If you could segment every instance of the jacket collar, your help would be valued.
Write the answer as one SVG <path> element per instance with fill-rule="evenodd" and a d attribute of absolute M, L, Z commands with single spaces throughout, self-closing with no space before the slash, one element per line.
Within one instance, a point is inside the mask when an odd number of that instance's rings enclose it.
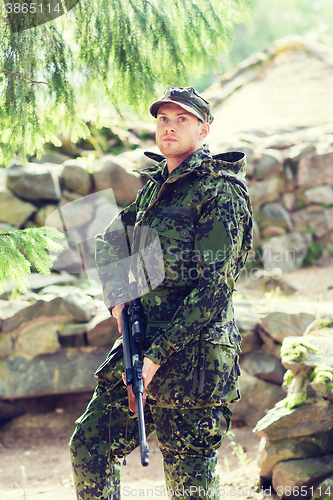
<path fill-rule="evenodd" d="M 168 178 L 175 177 L 180 175 L 186 171 L 190 170 L 191 171 L 200 166 L 203 161 L 211 160 L 212 158 L 208 145 L 205 144 L 188 157 L 176 168 L 169 174 L 167 169 L 167 165 L 165 156 L 159 154 L 148 152 L 143 153 L 148 157 L 160 163 L 152 167 L 148 167 L 147 169 L 138 169 L 139 172 L 144 174 L 148 173 L 152 176 L 158 175 L 162 176 L 165 180 Z"/>

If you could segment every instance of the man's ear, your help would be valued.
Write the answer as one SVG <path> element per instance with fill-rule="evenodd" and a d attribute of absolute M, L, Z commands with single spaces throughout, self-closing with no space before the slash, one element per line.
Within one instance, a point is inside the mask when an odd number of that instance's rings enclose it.
<path fill-rule="evenodd" d="M 205 123 L 201 124 L 201 131 L 199 137 L 200 140 L 206 138 L 209 133 L 210 129 L 210 125 L 208 123 Z"/>

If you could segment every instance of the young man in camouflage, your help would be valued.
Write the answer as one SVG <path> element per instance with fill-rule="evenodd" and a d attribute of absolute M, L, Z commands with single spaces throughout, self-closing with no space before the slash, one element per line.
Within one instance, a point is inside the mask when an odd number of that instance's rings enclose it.
<path fill-rule="evenodd" d="M 239 372 L 237 351 L 241 339 L 234 320 L 232 297 L 235 282 L 242 270 L 252 241 L 251 206 L 244 181 L 245 157 L 243 153 L 227 153 L 212 157 L 204 141 L 209 132 L 209 125 L 213 120 L 210 104 L 197 93 L 193 87 L 179 88 L 168 86 L 161 98 L 150 106 L 150 112 L 157 120 L 156 142 L 164 156 L 149 154 L 160 163 L 142 171 L 149 179 L 138 195 L 136 201 L 123 210 L 96 239 L 96 259 L 103 288 L 105 303 L 117 321 L 121 333 L 121 310 L 130 298 L 128 294 L 129 266 L 141 288 L 141 303 L 146 325 L 146 340 L 143 373 L 146 390 L 145 419 L 147 436 L 155 431 L 163 458 L 167 492 L 169 498 L 219 498 L 219 484 L 216 472 L 217 450 L 222 440 L 220 424 L 222 417 L 230 414 L 227 403 L 239 400 L 238 379 Z M 120 499 L 120 459 L 138 446 L 137 416 L 128 411 L 127 391 L 122 381 L 124 369 L 122 346 L 119 338 L 104 364 L 96 372 L 98 384 L 87 410 L 79 419 L 70 444 L 77 498 L 83 500 Z M 162 267 L 156 253 L 142 254 L 154 240 L 154 235 L 158 236 L 162 260 Z M 142 256 L 146 264 L 146 272 L 142 272 Z"/>

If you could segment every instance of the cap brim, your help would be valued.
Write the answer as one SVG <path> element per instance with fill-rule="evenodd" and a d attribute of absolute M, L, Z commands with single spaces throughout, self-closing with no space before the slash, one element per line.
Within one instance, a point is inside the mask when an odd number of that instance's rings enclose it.
<path fill-rule="evenodd" d="M 155 102 L 151 105 L 149 110 L 151 115 L 155 118 L 157 118 L 158 111 L 159 109 L 162 105 L 170 103 L 175 104 L 192 114 L 202 121 L 205 121 L 201 115 L 194 109 L 192 107 L 188 106 L 185 104 L 177 102 L 171 99 L 164 99 Z"/>

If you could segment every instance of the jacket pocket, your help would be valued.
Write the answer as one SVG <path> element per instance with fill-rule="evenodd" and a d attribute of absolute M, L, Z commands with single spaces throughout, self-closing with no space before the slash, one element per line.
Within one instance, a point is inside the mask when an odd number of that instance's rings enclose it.
<path fill-rule="evenodd" d="M 240 399 L 239 384 L 238 380 L 240 373 L 237 350 L 239 343 L 239 333 L 233 320 L 225 323 L 217 324 L 208 327 L 204 330 L 200 356 L 201 372 L 199 379 L 197 395 L 200 400 L 208 402 L 213 402 L 217 404 L 226 404 L 230 402 L 234 402 Z"/>

